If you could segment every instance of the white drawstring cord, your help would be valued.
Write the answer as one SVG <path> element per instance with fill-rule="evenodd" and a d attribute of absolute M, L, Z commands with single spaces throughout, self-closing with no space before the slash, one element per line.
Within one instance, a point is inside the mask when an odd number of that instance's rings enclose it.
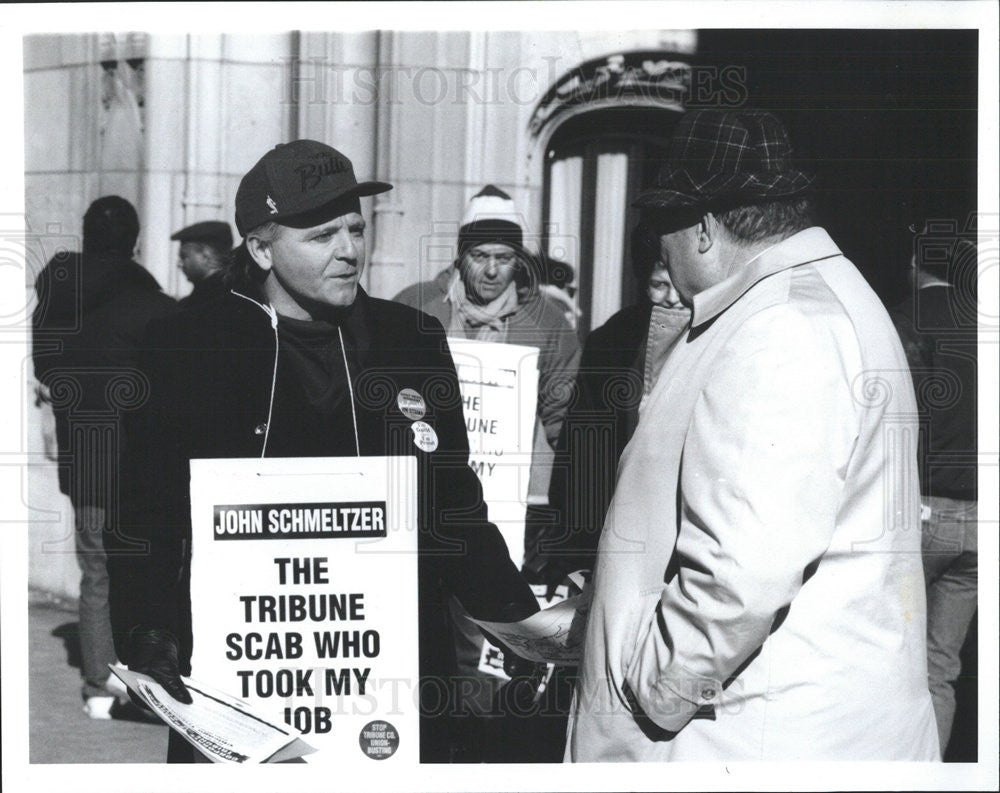
<path fill-rule="evenodd" d="M 349 369 L 343 337 L 341 328 L 338 325 L 338 331 L 343 361 L 347 378 L 352 415 L 355 442 L 356 446 L 356 454 L 360 458 L 360 447 L 358 430 L 355 407 L 353 392 L 353 384 Z"/>
<path fill-rule="evenodd" d="M 265 427 L 263 447 L 261 453 L 261 459 L 265 456 L 271 425 L 279 355 L 278 316 L 276 310 L 271 306 L 262 304 L 247 296 L 231 290 L 233 294 L 255 304 L 268 314 L 275 337 L 275 348 L 274 363 L 267 420 Z M 356 450 L 356 456 L 360 457 L 360 445 L 352 381 L 346 355 L 346 350 L 341 329 L 338 325 L 338 334 L 348 385 Z"/>
<path fill-rule="evenodd" d="M 278 318 L 276 310 L 268 306 L 270 318 L 275 340 L 275 352 L 268 412 L 265 428 L 264 439 L 261 455 L 261 460 L 265 457 L 271 426 L 279 356 L 280 346 L 278 332 Z"/>
<path fill-rule="evenodd" d="M 279 353 L 280 347 L 278 333 L 278 316 L 276 311 L 272 306 L 263 304 L 234 290 L 229 290 L 235 295 L 255 304 L 268 314 L 275 339 L 275 351 L 269 402 L 268 413 L 264 431 L 264 439 L 260 458 L 265 457 L 271 427 Z"/>

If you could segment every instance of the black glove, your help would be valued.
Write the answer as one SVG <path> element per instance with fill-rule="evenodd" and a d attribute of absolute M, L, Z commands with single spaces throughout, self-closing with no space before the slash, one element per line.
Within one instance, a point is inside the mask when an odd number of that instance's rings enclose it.
<path fill-rule="evenodd" d="M 537 666 L 541 666 L 544 670 L 545 664 L 540 664 L 523 658 L 517 655 L 508 647 L 504 644 L 500 643 L 504 659 L 503 665 L 505 674 L 512 679 L 519 678 L 529 677 L 534 673 Z"/>
<path fill-rule="evenodd" d="M 567 586 L 568 597 L 580 594 L 582 586 L 580 579 L 589 580 L 590 574 L 590 569 L 586 567 L 586 562 L 578 557 L 558 556 L 545 559 L 540 556 L 536 563 L 537 569 L 531 571 L 523 569 L 522 574 L 531 585 L 544 584 L 546 588 L 544 597 L 546 602 L 542 607 L 546 608 L 551 605 L 559 587 L 563 585 Z M 571 574 L 580 572 L 581 576 L 571 576 Z"/>
<path fill-rule="evenodd" d="M 179 669 L 179 641 L 169 630 L 148 625 L 138 625 L 131 630 L 129 636 L 129 671 L 147 675 L 162 686 L 171 697 L 184 704 L 191 704 L 193 699 L 181 679 Z M 148 706 L 130 691 L 130 698 L 138 705 L 148 710 Z"/>
<path fill-rule="evenodd" d="M 531 712 L 539 696 L 539 690 L 545 678 L 547 668 L 546 664 L 525 659 L 513 653 L 509 647 L 503 646 L 504 671 L 511 679 L 498 691 L 494 709 L 499 712 L 526 715 Z"/>

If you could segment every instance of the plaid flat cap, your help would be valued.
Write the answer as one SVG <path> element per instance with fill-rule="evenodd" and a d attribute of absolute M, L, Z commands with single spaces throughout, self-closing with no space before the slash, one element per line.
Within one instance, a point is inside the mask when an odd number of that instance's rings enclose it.
<path fill-rule="evenodd" d="M 811 186 L 814 177 L 792 167 L 790 159 L 792 150 L 785 127 L 773 114 L 758 110 L 737 110 L 702 109 L 684 113 L 671 139 L 667 162 L 660 171 L 656 188 L 641 193 L 632 204 L 636 207 L 666 209 L 706 208 L 791 196 Z"/>

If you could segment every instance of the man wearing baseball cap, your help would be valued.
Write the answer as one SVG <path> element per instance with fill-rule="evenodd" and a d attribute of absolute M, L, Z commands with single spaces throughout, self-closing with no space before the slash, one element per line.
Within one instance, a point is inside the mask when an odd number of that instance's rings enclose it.
<path fill-rule="evenodd" d="M 180 242 L 178 258 L 180 268 L 193 287 L 192 292 L 180 301 L 181 308 L 189 308 L 209 301 L 228 291 L 222 276 L 225 259 L 232 249 L 232 234 L 229 224 L 221 221 L 201 221 L 179 230 L 171 236 L 171 240 Z"/>
<path fill-rule="evenodd" d="M 658 237 L 663 260 L 692 317 L 642 405 L 638 426 L 620 461 L 616 489 L 600 538 L 580 676 L 568 730 L 568 761 L 938 760 L 938 740 L 927 682 L 916 450 L 916 408 L 905 356 L 885 310 L 865 280 L 822 228 L 814 225 L 807 190 L 812 179 L 792 165 L 787 134 L 777 117 L 761 111 L 705 109 L 686 113 L 678 124 L 657 186 L 636 200 Z"/>
<path fill-rule="evenodd" d="M 129 668 L 154 675 L 177 700 L 190 697 L 177 675 L 190 673 L 192 610 L 213 605 L 190 602 L 188 461 L 194 458 L 415 455 L 418 464 L 420 657 L 421 679 L 446 680 L 454 668 L 443 603 L 454 593 L 475 617 L 512 622 L 537 611 L 536 600 L 510 560 L 500 532 L 488 520 L 478 479 L 467 463 L 469 451 L 457 379 L 442 327 L 411 308 L 369 297 L 358 284 L 365 262 L 365 225 L 360 198 L 391 190 L 389 183 L 357 181 L 349 158 L 321 142 L 299 140 L 273 148 L 243 177 L 236 195 L 236 226 L 244 240 L 224 273 L 232 293 L 212 304 L 177 315 L 150 328 L 142 367 L 149 380 L 149 400 L 133 417 L 119 537 L 149 542 L 148 555 L 114 554 L 110 567 L 119 606 L 113 616 L 118 646 Z M 436 712 L 421 708 L 421 757 L 426 763 L 448 759 L 454 733 L 448 729 L 448 706 L 435 686 Z M 397 396 L 408 390 L 420 396 L 421 421 L 430 428 L 421 434 L 410 431 L 412 406 Z M 185 743 L 175 740 L 169 758 L 181 762 L 191 758 Z"/>

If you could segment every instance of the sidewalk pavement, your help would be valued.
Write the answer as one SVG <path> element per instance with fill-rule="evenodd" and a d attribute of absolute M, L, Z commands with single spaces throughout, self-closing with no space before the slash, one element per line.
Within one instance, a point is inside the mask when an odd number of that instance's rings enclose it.
<path fill-rule="evenodd" d="M 29 603 L 29 655 L 31 662 L 29 689 L 29 763 L 160 763 L 165 761 L 168 730 L 162 723 L 122 720 L 94 720 L 84 714 L 81 692 L 80 655 L 77 613 L 65 605 L 33 595 Z"/>
<path fill-rule="evenodd" d="M 63 604 L 33 593 L 29 603 L 29 648 L 31 663 L 29 694 L 29 762 L 35 763 L 165 763 L 168 729 L 161 723 L 119 720 L 95 721 L 84 714 L 81 694 L 80 655 L 77 613 Z M 975 762 L 977 758 L 977 696 L 978 672 L 976 660 L 977 624 L 974 620 L 963 654 L 963 671 L 958 683 L 955 727 L 945 759 L 951 762 Z"/>

